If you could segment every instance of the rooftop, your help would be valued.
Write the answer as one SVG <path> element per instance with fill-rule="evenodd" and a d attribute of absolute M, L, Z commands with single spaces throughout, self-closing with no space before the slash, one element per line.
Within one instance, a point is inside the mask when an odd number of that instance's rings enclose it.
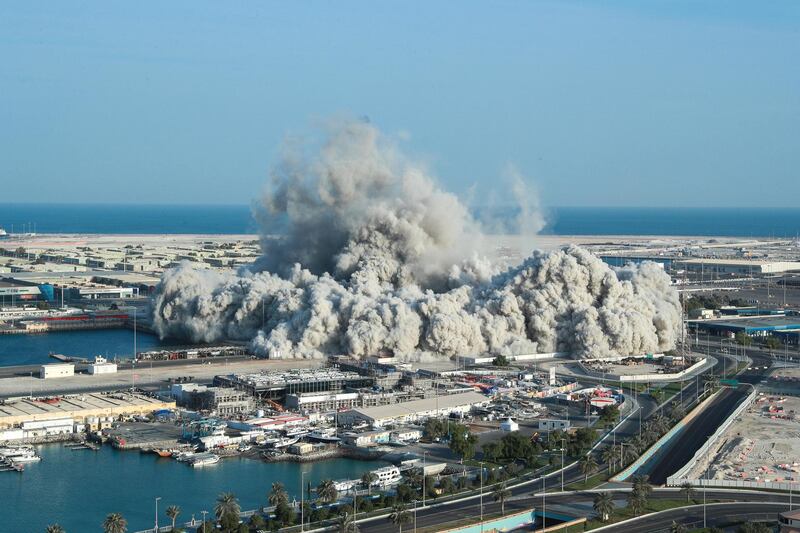
<path fill-rule="evenodd" d="M 440 409 L 444 410 L 467 405 L 474 405 L 484 403 L 490 401 L 487 397 L 481 394 L 471 391 L 462 393 L 443 396 L 436 398 L 429 398 L 394 404 L 372 407 L 358 408 L 351 410 L 373 419 L 379 419 L 396 418 L 421 412 L 425 412 Z"/>

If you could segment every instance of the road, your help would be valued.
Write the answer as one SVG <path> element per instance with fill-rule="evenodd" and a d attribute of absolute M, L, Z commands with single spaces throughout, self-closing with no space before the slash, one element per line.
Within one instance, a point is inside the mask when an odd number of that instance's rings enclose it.
<path fill-rule="evenodd" d="M 770 504 L 766 509 L 773 521 L 778 513 L 789 509 L 790 495 L 784 494 L 750 491 L 707 490 L 706 497 L 708 501 L 718 500 L 744 502 L 726 506 L 712 505 L 707 506 L 707 524 L 712 525 L 730 523 L 733 515 L 747 519 L 765 512 L 765 503 Z M 522 490 L 512 490 L 512 496 L 505 504 L 507 514 L 535 508 L 540 516 L 542 509 L 561 514 L 564 508 L 576 509 L 576 514 L 592 514 L 592 503 L 597 491 L 585 491 L 549 494 L 543 499 L 541 493 L 534 493 L 530 485 Z M 480 497 L 476 497 L 465 501 L 417 510 L 416 519 L 418 528 L 432 527 L 470 517 L 479 517 L 481 513 Z M 685 523 L 696 522 L 698 516 L 702 526 L 702 504 L 690 510 L 676 510 L 643 517 L 642 521 L 605 530 L 648 533 L 669 527 L 673 519 Z M 359 522 L 359 530 L 363 533 L 394 533 L 398 528 L 386 518 L 376 518 Z M 483 498 L 483 511 L 485 515 L 500 513 L 500 505 L 492 500 L 491 494 L 487 491 Z M 680 493 L 674 489 L 655 489 L 650 499 L 682 499 Z M 613 491 L 616 506 L 625 506 L 628 491 Z M 694 498 L 702 500 L 702 492 L 698 491 Z M 413 522 L 405 528 L 409 532 L 413 531 Z M 413 505 L 408 508 L 413 513 Z"/>

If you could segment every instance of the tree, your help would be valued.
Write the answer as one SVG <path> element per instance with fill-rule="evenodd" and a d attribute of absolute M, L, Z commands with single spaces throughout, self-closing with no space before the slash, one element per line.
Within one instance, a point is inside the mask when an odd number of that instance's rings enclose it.
<path fill-rule="evenodd" d="M 634 491 L 639 491 L 645 498 L 649 498 L 653 490 L 653 488 L 649 481 L 649 475 L 636 475 L 632 477 L 632 482 Z"/>
<path fill-rule="evenodd" d="M 628 506 L 635 516 L 638 516 L 644 509 L 647 503 L 646 498 L 641 492 L 635 489 L 629 493 L 627 501 Z"/>
<path fill-rule="evenodd" d="M 172 523 L 171 528 L 174 532 L 175 528 L 175 525 L 177 518 L 179 515 L 181 510 L 179 506 L 171 505 L 165 510 L 166 516 L 170 519 Z"/>
<path fill-rule="evenodd" d="M 215 528 L 211 521 L 205 521 L 197 528 L 196 533 L 214 533 Z"/>
<path fill-rule="evenodd" d="M 685 533 L 688 531 L 687 530 L 686 526 L 681 523 L 674 521 L 673 521 L 669 529 L 669 533 Z"/>
<path fill-rule="evenodd" d="M 411 516 L 404 504 L 396 504 L 393 508 L 391 513 L 388 518 L 393 524 L 398 526 L 399 530 L 399 533 L 402 533 L 402 526 L 407 523 L 411 521 Z"/>
<path fill-rule="evenodd" d="M 500 367 L 504 367 L 509 365 L 509 361 L 507 357 L 501 354 L 498 354 L 493 360 L 492 365 Z"/>
<path fill-rule="evenodd" d="M 397 486 L 396 491 L 398 498 L 403 502 L 409 502 L 413 497 L 415 492 L 413 488 L 407 483 L 402 483 Z"/>
<path fill-rule="evenodd" d="M 338 498 L 338 491 L 336 488 L 335 484 L 332 480 L 328 479 L 329 480 L 324 480 L 318 485 L 317 490 L 318 497 L 324 502 L 329 503 L 335 502 Z"/>
<path fill-rule="evenodd" d="M 613 425 L 618 419 L 620 414 L 619 409 L 616 405 L 610 405 L 602 409 L 598 421 L 605 426 Z"/>
<path fill-rule="evenodd" d="M 374 473 L 370 471 L 364 473 L 361 477 L 361 481 L 362 485 L 368 489 L 368 494 L 372 495 L 371 494 L 371 486 L 378 480 L 378 476 Z"/>
<path fill-rule="evenodd" d="M 590 474 L 596 470 L 598 466 L 591 454 L 586 454 L 580 459 L 578 463 L 580 471 L 584 474 L 585 478 L 584 482 L 586 483 Z"/>
<path fill-rule="evenodd" d="M 269 505 L 276 507 L 282 502 L 288 502 L 288 495 L 283 484 L 280 482 L 272 482 L 271 489 L 268 495 L 268 501 Z"/>
<path fill-rule="evenodd" d="M 772 528 L 763 523 L 757 522 L 746 522 L 739 527 L 738 532 L 741 533 L 772 533 Z"/>
<path fill-rule="evenodd" d="M 613 497 L 610 492 L 600 492 L 595 495 L 593 503 L 593 508 L 603 523 L 608 520 L 614 509 Z"/>
<path fill-rule="evenodd" d="M 469 430 L 466 426 L 459 424 L 455 424 L 451 430 L 450 444 L 449 447 L 455 454 L 466 460 L 471 459 L 475 454 L 475 447 L 477 443 L 477 437 L 471 434 Z"/>
<path fill-rule="evenodd" d="M 221 493 L 217 499 L 215 507 L 215 516 L 224 530 L 232 530 L 238 526 L 241 509 L 237 497 L 232 493 Z"/>
<path fill-rule="evenodd" d="M 507 488 L 505 482 L 498 485 L 492 493 L 492 497 L 495 502 L 499 502 L 501 506 L 501 515 L 504 515 L 505 511 L 504 510 L 505 501 L 511 496 L 511 492 Z"/>
<path fill-rule="evenodd" d="M 63 527 L 57 524 L 52 524 L 54 525 L 48 525 L 45 530 L 45 533 L 65 533 L 65 531 Z"/>
<path fill-rule="evenodd" d="M 446 422 L 440 419 L 431 417 L 426 420 L 423 431 L 425 436 L 430 439 L 433 440 L 440 438 L 447 435 L 448 430 Z"/>
<path fill-rule="evenodd" d="M 294 521 L 296 514 L 294 510 L 289 504 L 288 499 L 286 500 L 280 500 L 275 508 L 275 516 L 278 521 L 282 526 L 286 526 L 291 525 Z"/>
<path fill-rule="evenodd" d="M 735 334 L 735 342 L 743 346 L 751 346 L 753 338 L 745 333 L 740 331 Z"/>
<path fill-rule="evenodd" d="M 781 343 L 779 339 L 773 336 L 770 336 L 766 338 L 765 344 L 766 346 L 770 351 L 778 349 L 781 347 Z"/>
<path fill-rule="evenodd" d="M 609 472 L 611 472 L 617 460 L 618 454 L 615 446 L 609 446 L 604 449 L 601 453 L 601 459 L 605 464 L 606 462 Z"/>
<path fill-rule="evenodd" d="M 348 512 L 340 513 L 336 524 L 338 533 L 357 533 L 357 528 L 353 514 Z"/>
<path fill-rule="evenodd" d="M 104 533 L 127 533 L 127 522 L 120 513 L 112 513 L 107 515 L 103 523 L 103 527 Z"/>
<path fill-rule="evenodd" d="M 260 514 L 256 513 L 251 516 L 248 522 L 249 528 L 256 531 L 266 529 L 266 522 Z"/>
<path fill-rule="evenodd" d="M 440 488 L 444 494 L 448 494 L 453 492 L 455 488 L 455 485 L 450 477 L 443 477 L 440 481 Z"/>
<path fill-rule="evenodd" d="M 696 491 L 692 483 L 688 481 L 681 484 L 680 493 L 686 496 L 687 503 L 695 496 Z"/>

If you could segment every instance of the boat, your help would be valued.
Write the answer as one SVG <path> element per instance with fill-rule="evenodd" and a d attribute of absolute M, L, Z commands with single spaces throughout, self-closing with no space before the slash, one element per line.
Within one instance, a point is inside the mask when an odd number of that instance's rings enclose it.
<path fill-rule="evenodd" d="M 311 432 L 307 435 L 308 438 L 316 441 L 323 442 L 329 442 L 331 443 L 341 441 L 336 435 L 336 430 L 333 428 L 328 428 L 326 429 L 318 429 Z"/>
<path fill-rule="evenodd" d="M 181 452 L 176 455 L 175 456 L 176 460 L 180 462 L 190 462 L 197 454 L 193 452 Z"/>
<path fill-rule="evenodd" d="M 333 482 L 337 492 L 342 493 L 346 493 L 360 484 L 360 480 L 337 480 Z"/>
<path fill-rule="evenodd" d="M 409 445 L 410 444 L 405 441 L 400 439 L 390 439 L 388 443 L 390 446 L 399 447 L 404 447 Z"/>
<path fill-rule="evenodd" d="M 191 459 L 190 463 L 192 467 L 201 467 L 215 464 L 219 462 L 220 458 L 219 456 L 214 454 L 208 453 L 200 453 L 202 454 L 197 454 Z"/>
<path fill-rule="evenodd" d="M 8 447 L 0 448 L 0 454 L 8 463 L 15 464 L 35 462 L 40 461 L 41 457 L 38 456 L 33 448 L 25 446 L 27 447 Z"/>
<path fill-rule="evenodd" d="M 387 466 L 370 472 L 375 475 L 376 479 L 373 485 L 383 487 L 397 484 L 403 479 L 399 469 L 394 466 Z"/>
<path fill-rule="evenodd" d="M 174 454 L 171 450 L 161 449 L 154 449 L 153 452 L 154 453 L 160 457 L 162 457 L 166 458 L 170 457 Z"/>
<path fill-rule="evenodd" d="M 288 437 L 302 437 L 308 435 L 309 431 L 305 428 L 293 428 L 285 430 L 285 435 Z"/>
<path fill-rule="evenodd" d="M 278 439 L 278 441 L 272 444 L 273 448 L 281 448 L 289 446 L 296 443 L 300 440 L 300 437 L 294 437 L 290 438 L 286 437 L 284 438 Z"/>
<path fill-rule="evenodd" d="M 251 445 L 245 442 L 243 442 L 239 444 L 238 448 L 237 448 L 239 452 L 246 452 L 252 449 Z"/>

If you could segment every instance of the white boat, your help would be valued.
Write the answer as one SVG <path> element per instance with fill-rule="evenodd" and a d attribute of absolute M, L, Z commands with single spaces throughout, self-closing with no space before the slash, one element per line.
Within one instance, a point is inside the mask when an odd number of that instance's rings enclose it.
<path fill-rule="evenodd" d="M 201 467 L 215 464 L 219 462 L 220 457 L 214 454 L 206 453 L 198 454 L 190 461 L 191 466 L 196 467 Z"/>
<path fill-rule="evenodd" d="M 308 438 L 314 440 L 322 442 L 338 442 L 340 439 L 336 435 L 336 430 L 333 428 L 328 428 L 324 429 L 318 429 L 311 432 L 307 435 Z"/>
<path fill-rule="evenodd" d="M 242 452 L 246 452 L 252 449 L 252 447 L 249 443 L 241 442 L 238 447 L 238 451 Z"/>
<path fill-rule="evenodd" d="M 397 484 L 403 479 L 399 469 L 394 466 L 387 466 L 370 472 L 375 475 L 376 479 L 373 485 L 383 487 Z"/>
<path fill-rule="evenodd" d="M 309 431 L 305 428 L 293 428 L 285 430 L 285 435 L 288 437 L 302 437 L 308 435 Z"/>
<path fill-rule="evenodd" d="M 197 454 L 193 452 L 181 452 L 176 455 L 172 455 L 176 458 L 177 461 L 182 462 L 190 462 Z"/>
<path fill-rule="evenodd" d="M 300 437 L 294 437 L 290 438 L 286 437 L 284 438 L 278 439 L 278 441 L 272 444 L 273 448 L 281 448 L 289 446 L 296 443 L 300 440 Z"/>
<path fill-rule="evenodd" d="M 15 464 L 22 463 L 27 463 L 40 461 L 42 458 L 38 456 L 33 448 L 29 446 L 25 446 L 21 447 L 6 447 L 0 448 L 0 457 L 4 458 L 7 462 Z"/>
<path fill-rule="evenodd" d="M 333 482 L 336 489 L 338 493 L 347 493 L 361 482 L 358 480 L 338 480 Z"/>

